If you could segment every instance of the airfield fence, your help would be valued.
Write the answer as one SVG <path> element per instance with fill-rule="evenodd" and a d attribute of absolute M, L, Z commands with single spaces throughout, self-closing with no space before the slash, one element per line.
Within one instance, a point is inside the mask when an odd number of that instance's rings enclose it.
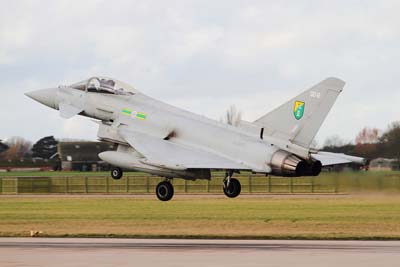
<path fill-rule="evenodd" d="M 242 193 L 269 193 L 273 194 L 318 193 L 339 193 L 356 192 L 383 191 L 400 192 L 400 172 L 356 172 L 334 173 L 323 173 L 317 177 L 298 177 L 287 178 L 248 174 L 235 175 L 235 178 L 239 179 L 242 185 Z M 0 177 L 0 194 L 114 194 L 139 194 L 154 193 L 156 185 L 163 179 L 161 178 L 140 173 L 129 173 L 119 180 L 113 180 L 110 176 L 105 174 L 75 175 L 66 175 L 62 173 L 57 173 L 47 176 L 8 176 Z M 176 193 L 200 194 L 205 193 L 222 193 L 222 186 L 223 174 L 213 174 L 213 178 L 210 181 L 206 180 L 189 181 L 181 179 L 173 179 L 172 182 Z"/>
<path fill-rule="evenodd" d="M 154 193 L 156 185 L 163 179 L 152 176 L 142 176 L 135 175 L 131 176 L 126 176 L 119 180 L 114 180 L 108 176 L 74 176 L 52 177 L 0 177 L 0 194 L 47 194 L 51 193 L 60 194 L 136 194 Z M 242 185 L 242 193 L 338 193 L 338 189 L 334 181 L 322 183 L 317 177 L 295 178 L 283 178 L 252 175 L 240 176 L 236 176 L 240 181 Z M 179 179 L 173 179 L 172 181 L 176 193 L 221 193 L 223 176 L 214 176 L 212 180 L 202 180 L 190 181 Z"/>

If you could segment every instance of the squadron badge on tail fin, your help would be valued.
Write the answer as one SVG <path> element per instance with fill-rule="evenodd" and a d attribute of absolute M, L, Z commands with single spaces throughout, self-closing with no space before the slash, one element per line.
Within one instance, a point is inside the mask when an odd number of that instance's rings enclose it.
<path fill-rule="evenodd" d="M 294 105 L 294 115 L 297 120 L 300 120 L 303 116 L 305 108 L 305 102 L 300 101 L 296 101 Z"/>

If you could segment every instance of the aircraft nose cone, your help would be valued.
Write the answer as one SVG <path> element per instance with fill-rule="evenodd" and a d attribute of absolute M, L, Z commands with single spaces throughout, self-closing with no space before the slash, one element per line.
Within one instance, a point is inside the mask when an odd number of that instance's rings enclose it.
<path fill-rule="evenodd" d="M 42 104 L 52 108 L 55 109 L 56 107 L 56 101 L 57 93 L 57 89 L 53 88 L 51 89 L 46 89 L 38 90 L 26 93 L 25 94 L 25 95 Z"/>

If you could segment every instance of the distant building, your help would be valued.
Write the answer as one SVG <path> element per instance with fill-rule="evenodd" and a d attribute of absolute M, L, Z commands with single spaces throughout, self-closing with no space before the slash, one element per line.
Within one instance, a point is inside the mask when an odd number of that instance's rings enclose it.
<path fill-rule="evenodd" d="M 395 170 L 399 170 L 399 161 L 395 159 L 379 158 L 375 159 L 370 162 L 370 168 L 371 170 L 386 171 Z"/>
<path fill-rule="evenodd" d="M 100 171 L 109 169 L 109 165 L 101 160 L 98 156 L 100 152 L 115 150 L 116 146 L 112 144 L 104 142 L 59 142 L 58 147 L 58 156 L 60 160 L 60 164 L 61 170 L 74 171 Z"/>

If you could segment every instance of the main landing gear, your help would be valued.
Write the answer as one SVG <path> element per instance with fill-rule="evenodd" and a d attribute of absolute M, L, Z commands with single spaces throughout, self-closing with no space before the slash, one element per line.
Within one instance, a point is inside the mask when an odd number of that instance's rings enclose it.
<path fill-rule="evenodd" d="M 223 181 L 223 190 L 225 195 L 230 198 L 235 198 L 239 196 L 241 192 L 241 186 L 240 181 L 232 177 L 234 171 L 227 171 L 225 178 Z M 168 201 L 172 199 L 174 195 L 174 188 L 168 177 L 166 180 L 159 183 L 156 187 L 156 195 L 159 200 L 164 201 Z M 123 170 L 119 167 L 115 167 L 111 169 L 111 175 L 113 179 L 118 180 L 122 178 L 123 174 Z"/>
<path fill-rule="evenodd" d="M 225 195 L 230 198 L 235 198 L 240 195 L 241 191 L 241 185 L 238 179 L 232 178 L 233 172 L 234 171 L 227 171 L 226 174 L 226 176 L 223 182 L 223 190 Z"/>
<path fill-rule="evenodd" d="M 174 189 L 172 184 L 171 184 L 169 179 L 159 183 L 156 188 L 156 194 L 158 199 L 162 201 L 167 201 L 171 200 L 174 194 Z"/>

